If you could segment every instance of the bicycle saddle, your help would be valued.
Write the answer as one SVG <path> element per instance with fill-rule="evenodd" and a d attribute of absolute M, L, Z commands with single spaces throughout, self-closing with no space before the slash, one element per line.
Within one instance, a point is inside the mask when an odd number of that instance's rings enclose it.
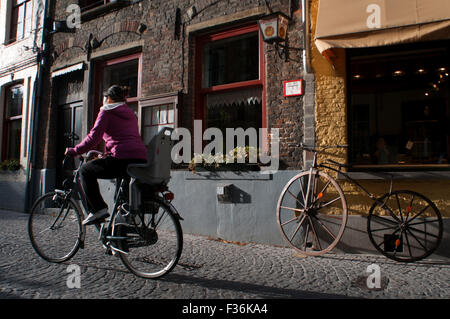
<path fill-rule="evenodd" d="M 167 184 L 170 179 L 170 172 L 172 160 L 171 159 L 171 152 L 174 142 L 171 138 L 171 134 L 174 129 L 172 128 L 165 127 L 156 135 L 152 139 L 147 147 L 147 163 L 143 164 L 132 164 L 128 165 L 127 170 L 128 174 L 140 182 L 152 185 L 159 184 Z"/>

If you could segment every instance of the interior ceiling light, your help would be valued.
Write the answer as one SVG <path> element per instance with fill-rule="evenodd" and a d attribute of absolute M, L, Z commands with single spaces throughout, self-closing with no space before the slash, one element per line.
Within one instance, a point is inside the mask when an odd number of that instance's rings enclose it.
<path fill-rule="evenodd" d="M 398 70 L 394 71 L 393 75 L 396 76 L 401 76 L 405 74 L 405 72 L 401 70 Z"/>

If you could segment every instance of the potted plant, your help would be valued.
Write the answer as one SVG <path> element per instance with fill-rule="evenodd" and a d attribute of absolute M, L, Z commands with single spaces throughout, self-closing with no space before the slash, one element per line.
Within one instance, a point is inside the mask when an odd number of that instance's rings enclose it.
<path fill-rule="evenodd" d="M 253 147 L 246 146 L 244 147 L 237 147 L 231 150 L 227 154 L 219 153 L 214 155 L 210 154 L 201 154 L 195 153 L 189 165 L 189 169 L 194 173 L 199 170 L 218 171 L 259 171 L 260 164 L 258 160 L 260 156 L 260 150 Z"/>

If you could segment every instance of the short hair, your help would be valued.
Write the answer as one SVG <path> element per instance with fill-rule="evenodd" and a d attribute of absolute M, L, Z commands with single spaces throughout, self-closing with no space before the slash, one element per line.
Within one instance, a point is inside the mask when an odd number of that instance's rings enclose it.
<path fill-rule="evenodd" d="M 108 90 L 104 92 L 104 96 L 106 97 L 110 97 L 112 100 L 117 102 L 120 101 L 124 101 L 125 99 L 124 91 L 122 87 L 118 85 L 112 85 L 112 86 L 108 88 Z"/>

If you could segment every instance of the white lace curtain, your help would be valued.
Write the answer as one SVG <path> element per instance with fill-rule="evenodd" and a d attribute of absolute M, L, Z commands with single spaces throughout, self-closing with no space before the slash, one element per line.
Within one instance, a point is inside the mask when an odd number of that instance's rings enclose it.
<path fill-rule="evenodd" d="M 262 88 L 248 88 L 244 89 L 224 92 L 218 93 L 208 94 L 206 97 L 206 102 L 207 108 L 222 106 L 226 106 L 236 104 L 240 104 L 242 103 L 252 105 L 250 104 L 261 103 L 262 97 Z"/>

